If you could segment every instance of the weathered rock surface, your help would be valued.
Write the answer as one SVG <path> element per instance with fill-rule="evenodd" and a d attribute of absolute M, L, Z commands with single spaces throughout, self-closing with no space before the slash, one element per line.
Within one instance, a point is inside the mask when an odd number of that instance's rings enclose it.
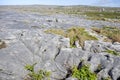
<path fill-rule="evenodd" d="M 66 26 L 76 25 L 76 21 L 80 19 L 75 17 L 70 18 L 67 16 L 64 18 L 60 16 L 59 17 L 57 24 L 52 16 L 42 16 L 30 14 L 29 15 L 25 14 L 21 14 L 10 12 L 3 12 L 1 13 L 0 14 L 0 40 L 5 42 L 6 46 L 7 47 L 0 48 L 0 80 L 24 80 L 25 76 L 29 73 L 24 69 L 25 64 L 29 64 L 38 63 L 35 67 L 35 71 L 39 70 L 40 69 L 44 69 L 51 72 L 50 76 L 51 80 L 78 80 L 75 78 L 70 77 L 72 76 L 67 76 L 67 74 L 72 74 L 68 71 L 74 67 L 72 66 L 80 66 L 83 59 L 86 64 L 90 64 L 90 69 L 92 72 L 96 72 L 99 76 L 98 75 L 98 80 L 100 80 L 103 78 L 109 77 L 109 76 L 114 80 L 119 80 L 120 78 L 120 58 L 119 56 L 115 56 L 105 52 L 108 49 L 114 50 L 118 52 L 120 52 L 120 44 L 118 43 L 113 43 L 115 44 L 105 42 L 97 41 L 85 41 L 84 51 L 78 46 L 78 48 L 70 48 L 70 40 L 61 36 L 51 34 L 47 34 L 43 32 L 44 28 L 53 27 L 55 26 L 59 28 L 62 28 Z M 83 25 L 85 24 L 89 26 L 93 23 L 96 23 L 88 20 L 84 20 Z M 40 27 L 39 26 L 45 23 L 44 27 Z M 47 20 L 53 20 L 49 22 L 44 22 Z M 100 66 L 100 69 L 98 69 L 98 66 Z M 118 25 L 116 24 L 112 23 L 114 25 Z M 35 27 L 37 24 L 38 26 L 38 27 L 36 27 Z M 34 26 L 34 27 L 35 28 L 32 27 L 30 26 Z M 81 24 L 79 23 L 77 23 L 77 24 Z M 62 21 L 63 18 L 63 23 Z"/>
<path fill-rule="evenodd" d="M 113 44 L 109 42 L 95 41 L 85 41 L 84 48 L 85 51 L 89 51 L 95 53 L 105 52 L 107 50 L 111 50 L 115 51 L 120 52 L 120 44 L 118 42 L 114 43 Z"/>

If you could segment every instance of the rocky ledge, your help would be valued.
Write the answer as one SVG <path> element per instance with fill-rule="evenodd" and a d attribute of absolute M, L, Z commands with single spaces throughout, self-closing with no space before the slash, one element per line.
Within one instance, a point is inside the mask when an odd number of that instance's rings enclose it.
<path fill-rule="evenodd" d="M 4 34 L 8 34 L 6 35 L 1 36 L 2 38 L 1 43 L 2 43 L 3 40 L 6 44 L 6 46 L 1 47 L 0 51 L 0 79 L 3 80 L 23 80 L 28 73 L 24 68 L 26 64 L 31 64 L 38 63 L 35 65 L 35 69 L 36 71 L 39 69 L 43 69 L 51 72 L 50 79 L 53 80 L 77 80 L 71 77 L 71 75 L 73 73 L 69 73 L 69 70 L 73 68 L 75 66 L 79 67 L 81 63 L 84 64 L 89 64 L 90 66 L 90 70 L 98 75 L 98 80 L 102 80 L 102 78 L 106 78 L 110 76 L 111 79 L 114 80 L 119 80 L 120 78 L 120 57 L 118 56 L 113 55 L 106 52 L 104 52 L 108 49 L 111 49 L 120 52 L 120 43 L 115 43 L 113 44 L 108 42 L 94 41 L 85 41 L 85 44 L 84 49 L 78 48 L 70 48 L 70 42 L 69 38 L 64 38 L 64 37 L 52 34 L 47 34 L 41 31 L 36 29 L 37 30 L 7 30 L 1 33 Z M 101 65 L 101 67 L 98 71 L 98 66 Z M 82 63 L 83 59 L 85 61 Z M 0 44 L 0 46 L 3 45 L 1 44 Z M 69 76 L 66 75 L 70 74 L 69 75 Z"/>

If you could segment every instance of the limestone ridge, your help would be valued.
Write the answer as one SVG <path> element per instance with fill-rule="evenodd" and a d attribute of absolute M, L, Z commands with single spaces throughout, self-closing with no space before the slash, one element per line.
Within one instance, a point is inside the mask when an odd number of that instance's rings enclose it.
<path fill-rule="evenodd" d="M 83 51 L 81 48 L 70 48 L 70 42 L 68 38 L 66 38 L 52 34 L 47 34 L 41 31 L 31 30 L 26 30 L 22 31 L 22 30 L 17 31 L 9 30 L 8 33 L 11 32 L 12 35 L 14 35 L 15 39 L 5 39 L 5 42 L 7 42 L 7 47 L 5 48 L 0 49 L 0 79 L 3 80 L 23 80 L 23 79 L 27 73 L 27 72 L 24 68 L 25 65 L 28 64 L 37 63 L 35 70 L 36 69 L 43 69 L 47 70 L 51 72 L 51 77 L 50 75 L 51 80 L 57 80 L 64 79 L 69 80 L 66 78 L 72 77 L 70 76 L 66 77 L 66 76 L 68 73 L 69 69 L 76 65 L 77 67 L 81 62 L 82 59 L 83 61 L 84 59 L 85 63 L 90 64 L 90 69 L 92 72 L 96 72 L 99 76 L 98 77 L 99 80 L 101 80 L 101 78 L 105 78 L 109 76 L 114 80 L 116 80 L 118 79 L 120 75 L 119 76 L 120 70 L 119 72 L 120 65 L 120 61 L 119 63 L 120 58 L 119 56 L 115 56 L 107 53 L 104 51 L 107 49 L 120 50 L 120 45 L 119 43 L 113 44 L 106 42 L 102 42 L 96 41 L 98 42 L 90 41 L 85 41 L 85 46 Z M 98 66 L 101 65 L 101 68 L 98 72 Z M 95 47 L 98 46 L 99 44 L 99 47 Z"/>

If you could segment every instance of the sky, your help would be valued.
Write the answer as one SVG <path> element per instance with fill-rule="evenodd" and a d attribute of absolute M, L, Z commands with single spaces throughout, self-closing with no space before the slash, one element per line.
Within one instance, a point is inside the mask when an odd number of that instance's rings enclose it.
<path fill-rule="evenodd" d="M 34 4 L 41 5 L 87 5 L 96 6 L 100 6 L 115 7 L 120 7 L 120 0 L 0 0 L 0 5 L 36 5 Z"/>

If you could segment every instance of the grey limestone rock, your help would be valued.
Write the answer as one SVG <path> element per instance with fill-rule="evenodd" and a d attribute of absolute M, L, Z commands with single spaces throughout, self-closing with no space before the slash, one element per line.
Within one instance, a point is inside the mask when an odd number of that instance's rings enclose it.
<path fill-rule="evenodd" d="M 31 64 L 37 63 L 35 66 L 35 71 L 37 71 L 40 69 L 46 70 L 51 72 L 50 79 L 53 80 L 63 80 L 61 79 L 68 80 L 77 80 L 76 78 L 72 78 L 71 75 L 73 73 L 70 73 L 70 76 L 66 77 L 67 73 L 68 75 L 68 70 L 73 68 L 73 66 L 75 66 L 79 67 L 80 63 L 84 60 L 86 64 L 90 64 L 90 70 L 97 73 L 98 76 L 99 74 L 98 80 L 100 80 L 105 77 L 109 77 L 109 76 L 114 80 L 119 80 L 120 78 L 120 58 L 119 56 L 115 56 L 105 52 L 107 49 L 114 50 L 120 53 L 120 44 L 116 42 L 116 43 L 112 44 L 112 43 L 97 41 L 85 41 L 84 48 L 85 49 L 81 49 L 78 43 L 79 43 L 77 40 L 75 44 L 77 48 L 70 48 L 70 39 L 61 36 L 50 34 L 43 33 L 44 29 L 53 28 L 59 28 L 66 29 L 71 27 L 72 26 L 83 26 L 87 27 L 94 26 L 98 26 L 102 27 L 103 25 L 107 25 L 120 26 L 119 22 L 115 24 L 113 23 L 101 21 L 93 21 L 67 15 L 42 15 L 34 14 L 5 11 L 4 12 L 0 11 L 0 40 L 0 80 L 24 80 L 28 73 L 24 68 L 26 64 Z M 1 46 L 3 44 L 3 40 L 4 41 L 6 45 L 2 47 Z M 35 26 L 37 25 L 39 27 L 34 28 L 31 26 Z M 55 19 L 59 19 L 56 22 Z M 44 28 L 40 27 L 44 25 Z M 51 20 L 49 21 L 47 23 L 47 20 Z"/>

